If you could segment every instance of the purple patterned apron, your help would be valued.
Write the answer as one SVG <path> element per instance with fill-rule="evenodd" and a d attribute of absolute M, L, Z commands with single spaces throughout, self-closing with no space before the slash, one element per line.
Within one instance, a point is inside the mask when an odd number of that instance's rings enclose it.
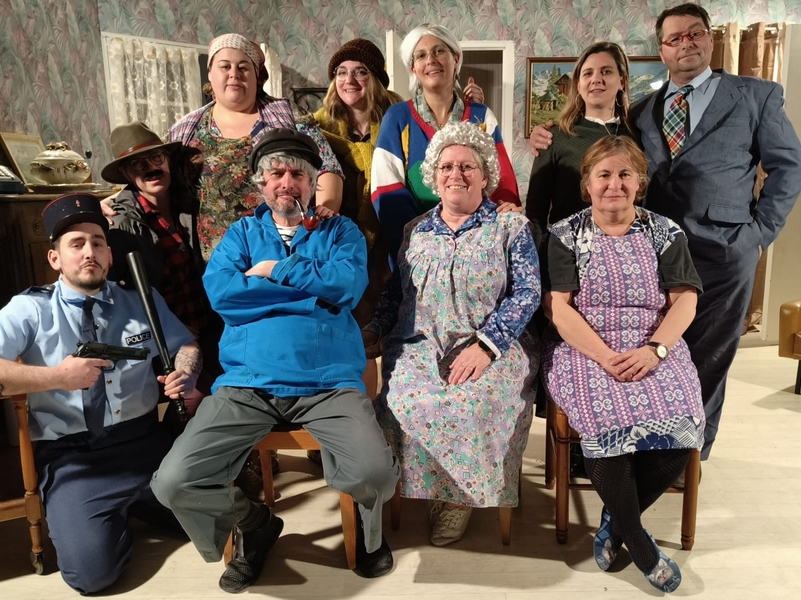
<path fill-rule="evenodd" d="M 638 450 L 672 448 L 699 448 L 702 443 L 704 416 L 697 373 L 686 344 L 682 339 L 671 350 L 669 356 L 639 382 L 618 382 L 597 363 L 560 340 L 553 340 L 545 347 L 543 367 L 551 397 L 567 414 L 570 424 L 581 436 L 585 455 L 597 457 L 617 455 Z M 657 255 L 646 232 L 632 232 L 622 237 L 611 237 L 598 231 L 594 237 L 592 254 L 584 280 L 574 299 L 576 309 L 609 347 L 618 352 L 628 351 L 646 344 L 663 319 L 666 311 L 666 294 L 659 286 Z"/>

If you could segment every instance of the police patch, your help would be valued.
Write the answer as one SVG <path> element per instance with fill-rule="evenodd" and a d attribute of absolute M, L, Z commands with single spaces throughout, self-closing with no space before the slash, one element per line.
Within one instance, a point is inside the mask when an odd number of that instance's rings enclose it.
<path fill-rule="evenodd" d="M 145 331 L 145 332 L 138 334 L 134 336 L 126 337 L 125 341 L 128 346 L 148 341 L 152 339 L 151 331 Z"/>

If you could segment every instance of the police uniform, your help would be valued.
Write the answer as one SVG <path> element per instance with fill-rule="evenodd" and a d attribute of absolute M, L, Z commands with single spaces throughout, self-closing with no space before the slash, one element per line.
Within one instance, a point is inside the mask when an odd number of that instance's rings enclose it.
<path fill-rule="evenodd" d="M 82 594 L 101 590 L 115 581 L 131 557 L 131 537 L 126 526 L 129 514 L 163 520 L 149 486 L 149 479 L 172 444 L 170 437 L 158 421 L 155 409 L 159 398 L 159 389 L 151 362 L 159 354 L 137 293 L 125 290 L 108 281 L 95 296 L 92 311 L 97 341 L 108 345 L 151 349 L 146 360 L 119 360 L 101 374 L 107 399 L 102 434 L 89 433 L 84 415 L 82 390 L 53 390 L 28 394 L 31 438 L 38 442 L 35 452 L 37 470 L 51 538 L 56 549 L 63 579 Z M 86 297 L 59 280 L 53 285 L 30 289 L 15 297 L 0 312 L 0 358 L 13 361 L 19 356 L 25 365 L 56 367 L 85 340 L 82 334 L 83 304 Z M 195 338 L 167 308 L 162 298 L 154 291 L 153 295 L 170 353 L 174 354 L 183 346 Z"/>

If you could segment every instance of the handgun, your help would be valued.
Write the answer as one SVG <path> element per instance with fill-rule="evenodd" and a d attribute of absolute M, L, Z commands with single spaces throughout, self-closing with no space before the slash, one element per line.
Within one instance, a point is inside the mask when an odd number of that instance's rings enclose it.
<path fill-rule="evenodd" d="M 142 360 L 146 359 L 150 352 L 150 348 L 130 348 L 119 346 L 115 346 L 97 342 L 84 342 L 78 344 L 77 351 L 72 355 L 79 358 L 84 358 L 101 359 L 111 361 L 115 366 L 117 361 L 122 360 Z"/>

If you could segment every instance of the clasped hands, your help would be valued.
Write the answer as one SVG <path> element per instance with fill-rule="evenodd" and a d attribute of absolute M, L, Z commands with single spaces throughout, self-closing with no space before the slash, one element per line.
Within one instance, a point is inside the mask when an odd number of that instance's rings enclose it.
<path fill-rule="evenodd" d="M 660 363 L 659 359 L 653 350 L 650 346 L 644 346 L 621 353 L 612 351 L 609 355 L 600 360 L 599 363 L 607 372 L 620 382 L 640 381 L 652 370 Z"/>

